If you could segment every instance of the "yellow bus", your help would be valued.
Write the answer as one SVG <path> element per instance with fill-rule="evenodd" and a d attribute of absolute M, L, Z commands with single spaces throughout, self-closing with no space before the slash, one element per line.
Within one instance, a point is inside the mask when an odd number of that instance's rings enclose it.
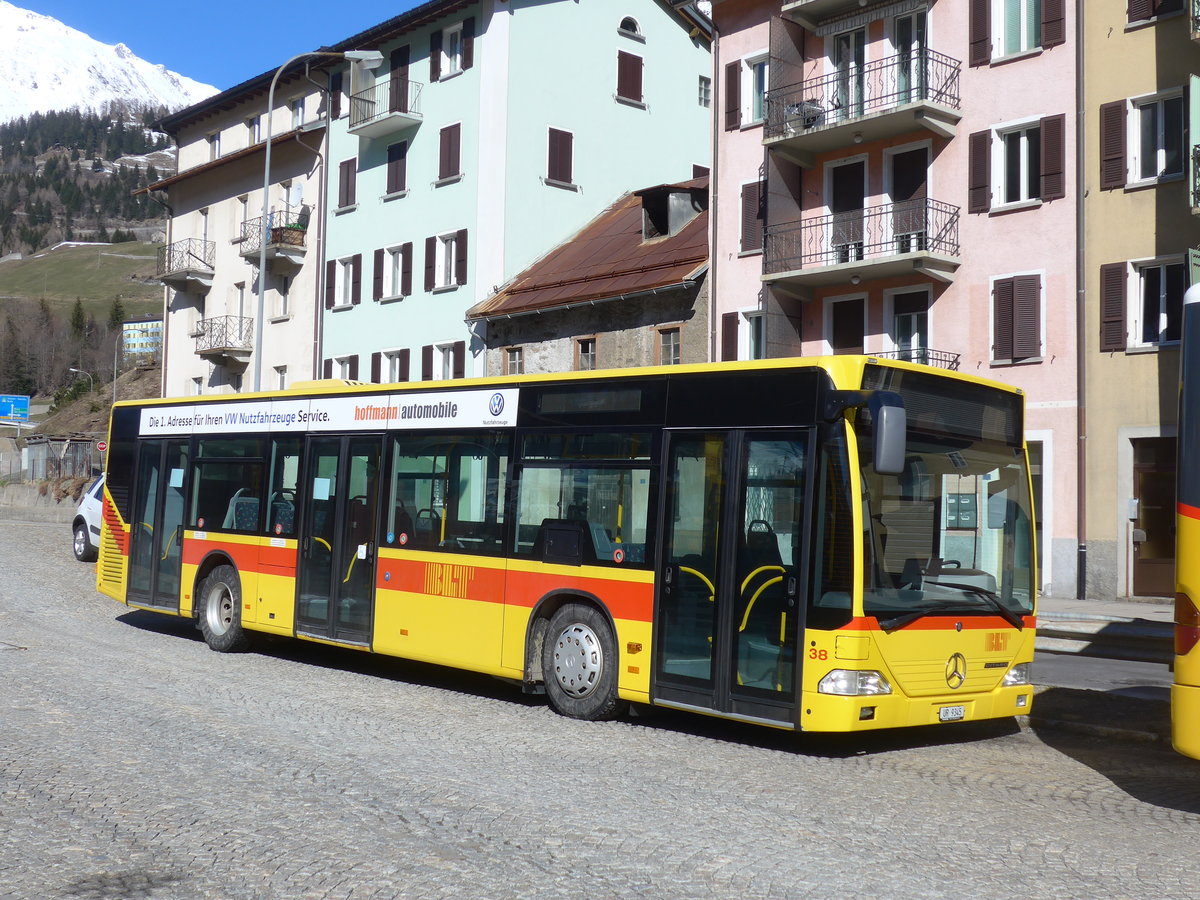
<path fill-rule="evenodd" d="M 1197 607 L 1200 597 L 1200 469 L 1190 463 L 1200 450 L 1200 416 L 1196 415 L 1196 405 L 1200 401 L 1200 291 L 1190 287 L 1185 294 L 1182 315 L 1180 394 L 1178 445 L 1176 559 L 1176 581 L 1173 678 L 1171 700 L 1173 745 L 1178 752 L 1200 760 L 1200 649 L 1200 612 Z"/>
<path fill-rule="evenodd" d="M 1036 593 L 1034 535 L 1021 392 L 976 378 L 899 361 L 834 357 L 387 385 L 316 381 L 278 392 L 122 403 L 113 408 L 97 589 L 130 606 L 193 619 L 214 651 L 243 651 L 265 632 L 487 673 L 541 694 L 561 714 L 590 720 L 616 717 L 631 703 L 663 706 L 794 730 L 836 732 L 1010 717 L 1031 710 Z"/>

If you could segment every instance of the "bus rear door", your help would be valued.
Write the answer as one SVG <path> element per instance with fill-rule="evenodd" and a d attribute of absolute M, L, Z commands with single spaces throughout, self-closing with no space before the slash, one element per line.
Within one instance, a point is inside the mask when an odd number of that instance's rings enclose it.
<path fill-rule="evenodd" d="M 739 719 L 795 725 L 799 666 L 797 639 L 803 625 L 802 524 L 806 519 L 811 431 L 793 430 L 667 432 L 663 533 L 657 583 L 654 700 L 663 705 L 714 711 Z"/>

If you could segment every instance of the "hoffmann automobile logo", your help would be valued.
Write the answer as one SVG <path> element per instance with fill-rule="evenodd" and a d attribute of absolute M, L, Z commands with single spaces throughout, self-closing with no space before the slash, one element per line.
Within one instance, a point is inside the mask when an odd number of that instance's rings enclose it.
<path fill-rule="evenodd" d="M 505 404 L 503 395 L 497 392 L 492 395 L 489 401 L 489 409 L 492 416 L 498 416 L 502 413 Z"/>
<path fill-rule="evenodd" d="M 965 681 L 967 672 L 967 663 L 965 657 L 960 653 L 955 653 L 948 660 L 945 671 L 945 676 L 946 682 L 950 688 L 955 689 L 960 688 Z"/>

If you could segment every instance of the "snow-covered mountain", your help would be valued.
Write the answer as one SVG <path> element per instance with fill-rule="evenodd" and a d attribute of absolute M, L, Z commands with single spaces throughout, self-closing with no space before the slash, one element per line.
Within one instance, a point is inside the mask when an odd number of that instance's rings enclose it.
<path fill-rule="evenodd" d="M 0 46 L 6 48 L 0 59 L 0 123 L 31 113 L 75 108 L 101 110 L 112 100 L 139 107 L 163 105 L 174 111 L 217 93 L 217 88 L 200 83 L 139 58 L 125 44 L 106 45 L 50 17 L 32 12 L 0 0 Z"/>

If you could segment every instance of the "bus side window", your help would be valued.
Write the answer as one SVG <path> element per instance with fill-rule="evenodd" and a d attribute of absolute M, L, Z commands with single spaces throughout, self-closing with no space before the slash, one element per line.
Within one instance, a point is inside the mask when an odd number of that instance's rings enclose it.
<path fill-rule="evenodd" d="M 285 537 L 295 536 L 296 531 L 296 493 L 299 473 L 300 439 L 293 437 L 274 439 L 272 451 L 266 526 L 268 534 Z"/>

